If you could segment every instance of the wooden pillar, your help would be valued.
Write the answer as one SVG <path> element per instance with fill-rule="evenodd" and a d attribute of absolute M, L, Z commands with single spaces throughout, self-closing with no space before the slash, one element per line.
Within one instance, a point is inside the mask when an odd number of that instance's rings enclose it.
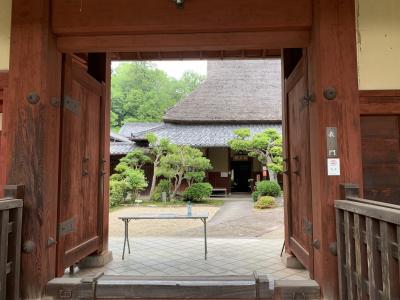
<path fill-rule="evenodd" d="M 57 213 L 60 119 L 60 112 L 61 56 L 56 50 L 55 39 L 50 29 L 50 0 L 13 0 L 12 9 L 11 50 L 8 93 L 7 100 L 4 104 L 4 137 L 6 144 L 5 158 L 6 170 L 6 180 L 9 185 L 25 185 L 22 239 L 23 251 L 21 259 L 21 292 L 22 298 L 37 299 L 42 295 L 43 289 L 48 280 L 54 277 L 55 269 Z"/>
<path fill-rule="evenodd" d="M 322 293 L 325 299 L 338 299 L 337 257 L 330 250 L 336 244 L 334 200 L 340 198 L 340 183 L 349 182 L 362 185 L 361 145 L 357 74 L 355 14 L 354 0 L 314 0 L 313 5 L 313 18 L 312 40 L 309 50 L 309 89 L 313 96 L 312 103 L 310 107 L 310 121 L 311 165 L 313 209 L 313 239 L 315 243 L 314 256 L 315 278 L 321 286 Z M 340 176 L 327 176 L 327 154 L 326 127 L 337 127 L 337 138 L 341 170 Z M 337 94 L 334 100 L 327 100 L 323 92 L 332 87 L 336 89 Z"/>
<path fill-rule="evenodd" d="M 99 230 L 101 238 L 100 253 L 104 254 L 108 252 L 109 219 L 109 188 L 110 166 L 110 122 L 111 100 L 111 58 L 110 54 L 102 53 L 88 53 L 88 73 L 94 77 L 98 81 L 103 83 L 105 97 L 102 101 L 101 108 L 101 144 L 104 146 L 100 150 L 100 154 L 102 158 L 102 168 L 103 172 L 102 183 L 102 190 L 101 192 L 103 199 L 102 207 L 99 211 Z"/>
<path fill-rule="evenodd" d="M 2 143 L 2 127 L 4 127 L 1 123 L 2 121 L 0 119 L 0 198 L 3 197 L 3 185 L 5 184 L 4 155 L 4 151 L 3 149 L 5 144 L 4 141 L 4 137 Z M 8 70 L 6 71 L 1 71 L 0 69 L 0 113 L 3 113 L 3 104 L 5 101 L 6 96 L 6 92 L 8 85 Z"/>

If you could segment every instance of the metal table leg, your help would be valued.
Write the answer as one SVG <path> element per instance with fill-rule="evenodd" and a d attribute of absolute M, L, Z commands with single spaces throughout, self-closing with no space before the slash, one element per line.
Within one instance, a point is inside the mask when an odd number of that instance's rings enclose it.
<path fill-rule="evenodd" d="M 123 249 L 122 260 L 124 260 L 126 244 L 128 244 L 128 251 L 129 255 L 131 253 L 130 249 L 129 236 L 129 219 L 123 219 L 125 227 L 124 236 L 124 244 Z"/>
<path fill-rule="evenodd" d="M 206 218 L 204 218 L 202 219 L 204 226 L 204 239 L 205 255 L 205 260 L 207 260 L 208 249 L 207 248 L 207 227 L 206 222 L 207 222 Z"/>

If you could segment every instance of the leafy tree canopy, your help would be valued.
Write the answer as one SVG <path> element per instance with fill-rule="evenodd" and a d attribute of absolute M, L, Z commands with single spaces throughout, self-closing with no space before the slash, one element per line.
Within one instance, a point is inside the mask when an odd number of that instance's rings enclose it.
<path fill-rule="evenodd" d="M 117 130 L 123 125 L 128 122 L 157 122 L 161 121 L 164 114 L 167 110 L 194 90 L 205 78 L 203 76 L 191 71 L 186 72 L 180 80 L 170 77 L 163 71 L 156 68 L 155 65 L 149 62 L 132 62 L 128 63 L 121 63 L 118 67 L 113 70 L 112 77 L 111 92 L 112 100 L 111 127 Z"/>
<path fill-rule="evenodd" d="M 190 184 L 195 181 L 200 181 L 204 179 L 205 171 L 212 168 L 210 161 L 206 158 L 200 150 L 189 146 L 181 146 L 173 145 L 172 151 L 161 158 L 159 167 L 157 171 L 157 176 L 162 176 L 174 181 L 174 190 L 172 196 L 174 198 L 183 180 L 186 179 Z"/>
<path fill-rule="evenodd" d="M 230 147 L 235 151 L 242 151 L 247 152 L 249 156 L 257 158 L 262 164 L 266 165 L 270 173 L 272 180 L 276 181 L 276 174 L 283 172 L 282 145 L 282 136 L 274 129 L 267 129 L 264 131 L 251 136 L 250 129 L 244 128 L 242 129 L 234 130 L 235 138 L 229 142 Z"/>

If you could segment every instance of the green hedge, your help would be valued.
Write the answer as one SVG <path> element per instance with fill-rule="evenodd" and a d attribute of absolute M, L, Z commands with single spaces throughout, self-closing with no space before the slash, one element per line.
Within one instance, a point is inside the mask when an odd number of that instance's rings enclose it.
<path fill-rule="evenodd" d="M 188 201 L 198 202 L 204 200 L 202 199 L 207 199 L 211 196 L 213 188 L 211 184 L 207 183 L 195 183 L 188 187 L 183 194 L 185 200 Z"/>
<path fill-rule="evenodd" d="M 259 192 L 259 195 L 264 196 L 266 196 L 277 197 L 281 195 L 281 189 L 280 185 L 277 182 L 264 180 L 259 182 L 256 185 L 256 191 Z"/>

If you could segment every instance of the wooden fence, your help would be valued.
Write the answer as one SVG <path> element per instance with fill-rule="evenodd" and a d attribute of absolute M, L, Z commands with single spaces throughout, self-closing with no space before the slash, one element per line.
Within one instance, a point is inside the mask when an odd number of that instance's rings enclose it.
<path fill-rule="evenodd" d="M 340 295 L 341 299 L 400 299 L 400 206 L 387 204 L 359 198 L 348 192 L 344 200 L 335 201 L 336 215 L 337 245 Z"/>
<path fill-rule="evenodd" d="M 0 199 L 0 300 L 15 300 L 19 299 L 20 260 L 21 252 L 21 234 L 22 224 L 23 190 L 22 186 L 7 186 L 4 190 L 5 198 Z"/>

